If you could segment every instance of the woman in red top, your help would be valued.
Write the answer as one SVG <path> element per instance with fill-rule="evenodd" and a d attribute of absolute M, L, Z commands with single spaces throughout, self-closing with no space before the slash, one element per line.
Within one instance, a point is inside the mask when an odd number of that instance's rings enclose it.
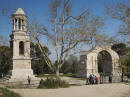
<path fill-rule="evenodd" d="M 95 84 L 98 84 L 98 78 L 99 77 L 95 76 Z"/>

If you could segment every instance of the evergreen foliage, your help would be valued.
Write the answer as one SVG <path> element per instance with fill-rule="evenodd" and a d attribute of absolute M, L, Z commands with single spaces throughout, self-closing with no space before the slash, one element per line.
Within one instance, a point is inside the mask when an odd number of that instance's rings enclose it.
<path fill-rule="evenodd" d="M 10 48 L 7 46 L 0 46 L 0 78 L 3 73 L 3 75 L 7 74 L 8 70 L 9 72 L 10 62 Z"/>
<path fill-rule="evenodd" d="M 62 64 L 61 68 L 60 72 L 67 74 L 65 73 L 77 73 L 78 65 L 79 65 L 79 61 L 77 57 L 75 56 L 70 56 L 66 61 L 65 59 L 63 66 Z"/>
<path fill-rule="evenodd" d="M 119 44 L 114 44 L 112 47 L 113 50 L 117 52 L 120 58 L 119 61 L 121 65 L 120 66 L 122 69 L 123 73 L 129 77 L 130 77 L 130 46 L 129 48 L 126 44 L 122 43 L 117 43 Z"/>
<path fill-rule="evenodd" d="M 51 71 L 47 65 L 44 59 L 44 57 L 43 57 L 41 52 L 39 48 L 38 49 L 38 45 L 31 42 L 31 52 L 32 64 L 32 68 L 34 71 L 34 73 L 39 75 L 40 74 L 47 73 L 51 73 Z M 51 54 L 50 53 L 49 49 L 46 47 L 44 47 L 46 51 L 47 55 Z"/>

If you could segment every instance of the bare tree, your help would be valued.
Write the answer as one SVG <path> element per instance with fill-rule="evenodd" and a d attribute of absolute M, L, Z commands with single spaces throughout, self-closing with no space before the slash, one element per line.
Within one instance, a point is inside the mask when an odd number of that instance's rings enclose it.
<path fill-rule="evenodd" d="M 130 6 L 123 2 L 119 3 L 117 3 L 113 5 L 106 5 L 107 13 L 109 15 L 114 19 L 116 19 L 121 20 L 124 24 L 123 23 L 120 29 L 119 34 L 127 37 L 130 38 Z M 130 42 L 128 39 L 128 44 Z"/>
<path fill-rule="evenodd" d="M 89 11 L 85 11 L 81 13 L 77 16 L 74 16 L 72 13 L 72 6 L 70 0 L 53 0 L 51 4 L 49 6 L 49 22 L 51 26 L 48 28 L 41 24 L 35 21 L 31 21 L 30 23 L 28 19 L 28 30 L 28 31 L 34 40 L 35 40 L 39 47 L 43 55 L 46 62 L 51 69 L 52 70 L 56 73 L 56 78 L 59 79 L 59 72 L 60 68 L 63 64 L 65 59 L 70 55 L 70 53 L 74 52 L 74 48 L 75 48 L 81 44 L 81 43 L 85 43 L 89 44 L 95 39 L 99 39 L 97 38 L 93 38 L 95 37 L 99 34 L 97 34 L 99 28 L 103 26 L 103 22 L 101 18 L 94 16 L 90 15 Z M 55 64 L 52 64 L 52 62 L 46 54 L 44 48 L 45 43 L 44 46 L 40 40 L 40 39 L 43 35 L 49 39 L 48 43 L 53 46 L 55 50 L 56 58 Z"/>
<path fill-rule="evenodd" d="M 31 36 L 37 44 L 44 58 L 50 69 L 56 73 L 56 78 L 59 79 L 59 70 L 62 65 L 63 65 L 64 61 L 67 57 L 73 53 L 75 53 L 75 48 L 79 46 L 82 43 L 86 43 L 86 44 L 94 46 L 98 44 L 98 45 L 102 42 L 106 40 L 106 36 L 98 33 L 100 28 L 104 25 L 103 20 L 103 19 L 94 15 L 90 14 L 90 13 L 88 10 L 83 12 L 78 15 L 74 16 L 72 12 L 72 7 L 71 0 L 53 0 L 51 4 L 49 6 L 49 19 L 50 27 L 47 27 L 40 23 L 35 20 L 30 20 L 28 16 L 28 20 L 27 18 L 28 26 L 28 32 L 29 32 Z M 52 45 L 54 47 L 56 56 L 55 64 L 52 64 L 52 59 L 50 59 L 46 53 L 44 48 L 42 48 L 46 45 L 40 41 L 41 38 L 45 38 L 44 37 L 48 38 L 48 44 Z M 10 17 L 9 13 L 11 12 L 7 9 L 3 9 L 6 7 L 3 7 L 2 12 L 5 15 L 9 17 Z"/>

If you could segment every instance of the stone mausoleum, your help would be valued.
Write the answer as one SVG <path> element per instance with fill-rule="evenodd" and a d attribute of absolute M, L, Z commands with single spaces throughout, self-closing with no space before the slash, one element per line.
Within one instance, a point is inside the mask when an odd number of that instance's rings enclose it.
<path fill-rule="evenodd" d="M 27 17 L 23 10 L 20 8 L 18 8 L 16 12 L 13 14 L 12 15 L 12 19 L 13 27 L 12 34 L 10 36 L 11 40 L 10 40 L 11 56 L 12 54 L 11 59 L 11 76 L 9 80 L 7 81 L 12 82 L 24 82 L 24 80 L 26 84 L 28 77 L 30 77 L 32 81 L 35 80 L 36 80 L 38 79 L 34 76 L 33 71 L 31 68 L 31 64 L 30 51 L 30 37 L 28 33 L 27 35 L 27 27 L 26 29 L 27 23 L 26 24 L 27 20 L 26 22 Z"/>
<path fill-rule="evenodd" d="M 100 79 L 101 77 L 101 75 L 104 79 L 104 80 L 108 81 L 108 78 L 111 74 L 113 77 L 113 82 L 120 82 L 121 80 L 121 69 L 119 67 L 119 57 L 117 53 L 111 49 L 111 46 L 96 46 L 96 47 L 88 51 L 82 51 L 80 55 L 80 63 L 77 74 L 78 77 L 88 77 L 91 75 L 89 74 L 94 75 L 95 75 L 99 77 Z"/>

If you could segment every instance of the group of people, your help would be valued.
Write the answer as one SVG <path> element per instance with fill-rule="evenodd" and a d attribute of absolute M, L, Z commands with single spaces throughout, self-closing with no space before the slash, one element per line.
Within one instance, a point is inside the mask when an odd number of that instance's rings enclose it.
<path fill-rule="evenodd" d="M 98 83 L 99 78 L 97 76 L 90 74 L 89 78 L 87 78 L 86 83 L 87 84 L 93 85 L 94 84 L 98 84 L 99 82 Z M 112 83 L 112 75 L 109 75 L 109 77 L 108 82 L 111 83 Z"/>
<path fill-rule="evenodd" d="M 89 82 L 88 83 L 92 85 L 94 84 L 98 84 L 98 77 L 94 75 L 90 75 L 89 78 Z"/>

